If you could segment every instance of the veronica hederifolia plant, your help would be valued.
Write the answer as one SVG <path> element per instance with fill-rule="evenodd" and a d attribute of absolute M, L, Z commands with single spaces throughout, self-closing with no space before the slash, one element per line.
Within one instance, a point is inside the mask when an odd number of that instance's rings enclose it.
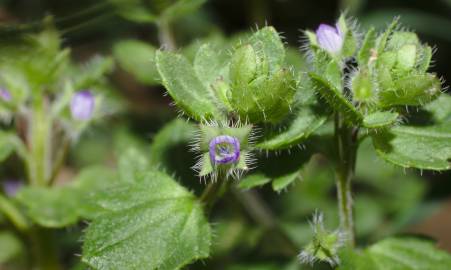
<path fill-rule="evenodd" d="M 342 15 L 335 26 L 321 24 L 315 33 L 306 30 L 308 44 L 307 48 L 312 67 L 309 75 L 318 94 L 329 106 L 334 113 L 335 157 L 331 158 L 335 163 L 336 177 L 340 218 L 340 231 L 346 236 L 346 246 L 354 246 L 354 229 L 351 184 L 357 158 L 356 152 L 363 137 L 372 136 L 374 146 L 381 157 L 388 161 L 401 166 L 436 170 L 449 169 L 450 144 L 441 138 L 449 136 L 449 130 L 443 126 L 449 120 L 437 121 L 431 126 L 422 128 L 400 125 L 412 117 L 410 107 L 414 106 L 418 110 L 441 96 L 442 82 L 435 74 L 427 72 L 431 59 L 432 50 L 429 46 L 421 44 L 415 33 L 400 30 L 397 19 L 383 32 L 378 34 L 374 29 L 370 29 L 365 35 L 361 34 L 355 24 Z M 315 239 L 301 254 L 311 254 L 308 250 L 315 244 Z M 318 260 L 328 260 L 317 255 Z M 439 99 L 449 99 L 444 97 Z"/>

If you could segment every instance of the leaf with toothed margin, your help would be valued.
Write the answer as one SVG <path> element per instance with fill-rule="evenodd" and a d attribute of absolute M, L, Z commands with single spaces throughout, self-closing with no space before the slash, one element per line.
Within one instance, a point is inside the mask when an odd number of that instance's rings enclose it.
<path fill-rule="evenodd" d="M 150 170 L 137 177 L 135 182 L 122 185 L 100 192 L 96 196 L 96 203 L 105 210 L 104 214 L 94 219 L 86 230 L 82 261 L 95 269 L 151 269 L 168 270 L 179 269 L 195 260 L 208 257 L 211 244 L 211 229 L 203 213 L 202 206 L 192 194 L 167 175 L 154 170 Z"/>
<path fill-rule="evenodd" d="M 318 114 L 310 107 L 305 107 L 301 108 L 297 113 L 293 120 L 289 125 L 285 131 L 276 133 L 272 136 L 269 136 L 255 146 L 258 148 L 266 150 L 275 150 L 280 149 L 287 148 L 291 147 L 300 143 L 306 139 L 318 128 L 327 121 L 327 116 Z"/>
<path fill-rule="evenodd" d="M 272 187 L 274 191 L 279 192 L 285 189 L 286 188 L 298 179 L 299 179 L 300 172 L 299 171 L 295 171 L 295 172 L 275 178 L 272 182 Z"/>
<path fill-rule="evenodd" d="M 170 52 L 164 51 L 156 51 L 156 61 L 157 69 L 160 75 L 163 84 L 178 106 L 188 115 L 196 120 L 209 119 L 216 117 L 221 116 L 221 112 L 218 109 L 217 103 L 213 94 L 202 83 L 197 76 L 192 66 L 184 56 Z"/>
<path fill-rule="evenodd" d="M 255 174 L 252 174 L 247 176 L 241 180 L 240 181 L 238 185 L 239 188 L 242 189 L 250 189 L 256 187 L 262 186 L 270 182 L 272 180 L 271 179 L 263 174 L 259 173 Z"/>
<path fill-rule="evenodd" d="M 364 40 L 360 49 L 357 57 L 359 65 L 363 66 L 367 64 L 368 64 L 370 58 L 372 53 L 371 50 L 374 49 L 375 45 L 376 37 L 376 32 L 374 28 L 372 26 L 367 32 L 365 36 Z"/>
<path fill-rule="evenodd" d="M 411 167 L 420 169 L 439 170 L 447 170 L 451 169 L 451 121 L 431 126 L 404 126 L 394 127 L 386 131 L 372 134 L 373 144 L 379 156 L 390 162 L 403 167 Z"/>
<path fill-rule="evenodd" d="M 313 73 L 309 73 L 310 78 L 311 78 L 316 89 L 319 93 L 326 101 L 333 110 L 337 112 L 342 113 L 346 121 L 350 124 L 357 125 L 361 123 L 363 119 L 363 115 L 355 108 L 353 104 L 344 97 L 342 93 L 319 75 Z"/>
<path fill-rule="evenodd" d="M 421 56 L 419 60 L 418 61 L 418 67 L 417 69 L 419 73 L 425 73 L 429 69 L 432 57 L 432 49 L 431 47 L 426 45 L 427 46 L 423 46 L 421 50 Z"/>
<path fill-rule="evenodd" d="M 363 120 L 363 126 L 367 128 L 379 128 L 386 127 L 393 124 L 397 121 L 399 115 L 397 112 L 383 111 L 378 111 L 373 113 L 372 113 L 365 116 Z"/>

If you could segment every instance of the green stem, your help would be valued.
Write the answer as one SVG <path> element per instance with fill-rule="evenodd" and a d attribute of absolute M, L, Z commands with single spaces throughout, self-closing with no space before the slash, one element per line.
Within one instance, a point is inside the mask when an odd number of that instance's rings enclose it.
<path fill-rule="evenodd" d="M 34 264 L 36 270 L 60 270 L 61 266 L 58 259 L 56 246 L 55 245 L 53 231 L 49 229 L 35 227 L 29 231 L 29 235 L 31 242 L 31 246 Z"/>
<path fill-rule="evenodd" d="M 210 182 L 205 189 L 202 194 L 200 198 L 200 201 L 204 204 L 204 208 L 206 213 L 209 214 L 213 206 L 220 197 L 225 193 L 228 188 L 228 184 L 226 183 L 231 182 L 222 177 L 218 177 L 218 181 Z"/>
<path fill-rule="evenodd" d="M 358 130 L 353 128 L 347 127 L 338 113 L 335 115 L 335 135 L 336 157 L 336 170 L 335 170 L 339 211 L 340 219 L 340 227 L 342 231 L 346 233 L 348 246 L 353 247 L 355 243 L 353 213 L 353 205 L 351 187 L 351 181 L 354 173 L 357 148 L 357 141 L 356 141 Z"/>
<path fill-rule="evenodd" d="M 51 158 L 50 154 L 51 150 L 50 146 L 51 140 L 51 133 L 52 123 L 51 118 L 46 110 L 45 99 L 42 98 L 35 101 L 33 113 L 31 120 L 30 127 L 31 128 L 29 141 L 30 145 L 30 159 L 27 161 L 31 164 L 27 166 L 30 171 L 29 173 L 31 185 L 40 186 L 44 186 L 48 184 L 50 171 L 50 164 Z"/>
<path fill-rule="evenodd" d="M 167 20 L 163 19 L 159 21 L 158 26 L 158 32 L 159 30 L 158 37 L 161 46 L 163 46 L 168 50 L 172 51 L 176 49 L 176 44 L 174 36 L 172 32 L 170 24 Z"/>

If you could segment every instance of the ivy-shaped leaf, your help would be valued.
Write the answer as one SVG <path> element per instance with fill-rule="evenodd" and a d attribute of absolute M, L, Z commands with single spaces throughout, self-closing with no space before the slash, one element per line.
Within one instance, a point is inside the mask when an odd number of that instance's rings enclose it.
<path fill-rule="evenodd" d="M 277 70 L 284 64 L 285 60 L 285 49 L 278 33 L 275 28 L 271 27 L 264 27 L 252 35 L 250 39 L 250 43 L 259 55 L 264 55 L 267 59 L 271 72 Z"/>
<path fill-rule="evenodd" d="M 407 126 L 394 127 L 387 131 L 378 133 L 373 135 L 373 143 L 379 155 L 384 159 L 390 162 L 403 167 L 410 167 L 422 169 L 439 170 L 446 170 L 451 169 L 451 123 L 447 122 L 439 125 L 421 127 Z"/>
<path fill-rule="evenodd" d="M 167 270 L 178 269 L 196 259 L 205 258 L 209 255 L 211 240 L 211 229 L 203 213 L 202 207 L 192 194 L 165 174 L 155 171 L 150 171 L 137 178 L 135 183 L 123 185 L 103 192 L 97 195 L 97 202 L 107 213 L 95 219 L 87 229 L 83 249 L 83 261 L 95 269 L 152 269 Z"/>
<path fill-rule="evenodd" d="M 194 69 L 200 81 L 204 84 L 206 88 L 212 87 L 212 83 L 219 78 L 224 76 L 228 71 L 228 67 L 226 66 L 226 62 L 229 57 L 225 52 L 215 46 L 208 44 L 204 44 L 198 50 L 194 60 Z"/>
<path fill-rule="evenodd" d="M 163 84 L 178 106 L 184 110 L 187 114 L 197 120 L 206 119 L 217 117 L 221 115 L 212 92 L 208 90 L 198 78 L 192 66 L 184 56 L 164 51 L 157 51 L 156 56 L 156 61 L 157 69 L 161 77 Z"/>

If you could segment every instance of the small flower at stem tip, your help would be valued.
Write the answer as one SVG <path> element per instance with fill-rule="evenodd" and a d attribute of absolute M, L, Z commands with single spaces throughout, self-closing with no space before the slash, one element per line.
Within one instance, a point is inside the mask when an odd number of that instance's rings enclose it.
<path fill-rule="evenodd" d="M 94 109 L 95 103 L 95 98 L 93 94 L 88 90 L 86 90 L 82 91 L 76 92 L 72 98 L 70 107 L 72 118 L 78 120 L 82 121 L 84 120 L 88 120 L 92 117 Z"/>
<path fill-rule="evenodd" d="M 226 135 L 221 135 L 212 139 L 209 144 L 209 151 L 210 159 L 213 164 L 226 164 L 235 163 L 239 160 L 240 156 L 240 144 L 238 139 L 232 136 Z"/>
<path fill-rule="evenodd" d="M 343 34 L 339 27 L 337 25 L 336 27 L 325 24 L 320 24 L 317 30 L 316 31 L 317 40 L 320 47 L 325 50 L 329 52 L 334 54 L 339 52 L 342 48 L 344 40 Z"/>

